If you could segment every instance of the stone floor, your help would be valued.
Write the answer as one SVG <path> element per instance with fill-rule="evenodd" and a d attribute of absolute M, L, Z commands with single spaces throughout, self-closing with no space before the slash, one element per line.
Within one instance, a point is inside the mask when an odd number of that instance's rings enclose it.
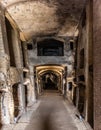
<path fill-rule="evenodd" d="M 21 117 L 17 124 L 7 125 L 3 126 L 1 130 L 92 130 L 88 124 L 88 123 L 84 121 L 84 120 L 77 117 L 76 115 L 80 115 L 79 114 L 75 107 L 67 100 L 64 101 L 63 97 L 61 96 L 57 93 L 51 93 L 47 92 L 42 96 L 40 98 L 33 106 L 28 108 L 26 113 Z"/>

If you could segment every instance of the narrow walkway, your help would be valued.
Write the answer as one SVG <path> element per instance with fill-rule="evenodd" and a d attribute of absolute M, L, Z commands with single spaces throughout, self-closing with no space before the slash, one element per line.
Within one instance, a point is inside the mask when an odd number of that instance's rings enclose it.
<path fill-rule="evenodd" d="M 12 126 L 12 129 L 2 129 L 5 130 L 39 130 L 92 130 L 88 124 L 84 121 L 79 119 L 75 116 L 77 113 L 76 109 L 72 104 L 67 101 L 64 101 L 62 96 L 59 96 L 59 93 L 51 93 L 47 92 L 40 98 L 40 102 L 36 103 L 36 105 L 34 105 L 34 107 L 28 109 L 28 112 L 19 120 L 18 124 Z"/>
<path fill-rule="evenodd" d="M 47 130 L 67 130 L 68 127 L 68 130 L 78 130 L 74 123 L 74 122 L 66 109 L 65 105 L 64 104 L 62 96 L 59 96 L 59 94 L 53 93 L 52 94 L 48 93 L 41 98 L 41 102 L 39 106 L 39 107 L 36 112 L 34 112 L 31 120 L 29 125 L 27 126 L 26 130 L 46 130 L 47 127 Z"/>

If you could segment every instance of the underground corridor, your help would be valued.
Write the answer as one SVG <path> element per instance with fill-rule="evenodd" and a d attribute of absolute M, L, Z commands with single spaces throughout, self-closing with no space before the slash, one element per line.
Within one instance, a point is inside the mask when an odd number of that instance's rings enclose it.
<path fill-rule="evenodd" d="M 58 90 L 58 86 L 57 85 L 58 81 L 58 77 L 53 73 L 52 72 L 48 72 L 42 75 L 42 79 L 41 83 L 43 87 L 43 90 Z"/>
<path fill-rule="evenodd" d="M 39 65 L 34 67 L 35 73 L 34 71 L 35 77 L 34 76 L 35 81 L 34 79 L 35 84 L 35 88 L 37 88 L 37 93 L 40 94 L 44 93 L 46 91 L 50 90 L 54 90 L 58 92 L 63 93 L 64 89 L 64 84 L 66 84 L 66 76 L 67 72 L 66 70 L 67 66 L 60 65 L 54 64 L 47 64 L 45 65 Z"/>
<path fill-rule="evenodd" d="M 100 9 L 101 5 L 101 0 L 0 0 L 0 130 L 69 130 L 101 130 L 101 101 L 100 97 L 101 93 L 101 26 L 101 13 Z"/>

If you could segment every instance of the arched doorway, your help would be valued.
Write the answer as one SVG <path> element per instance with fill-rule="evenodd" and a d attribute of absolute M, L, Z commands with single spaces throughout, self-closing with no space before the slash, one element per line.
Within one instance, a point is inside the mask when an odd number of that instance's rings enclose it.
<path fill-rule="evenodd" d="M 58 84 L 59 78 L 54 72 L 50 71 L 46 72 L 44 75 L 43 73 L 41 80 L 42 78 L 42 85 L 44 90 L 58 90 Z"/>
<path fill-rule="evenodd" d="M 43 91 L 48 90 L 55 90 L 59 92 L 59 93 L 63 93 L 63 87 L 64 89 L 63 84 L 63 80 L 66 76 L 67 69 L 65 69 L 65 66 L 54 64 L 46 64 L 44 65 L 38 65 L 34 67 L 34 75 L 35 87 L 37 91 L 37 95 L 40 95 Z"/>

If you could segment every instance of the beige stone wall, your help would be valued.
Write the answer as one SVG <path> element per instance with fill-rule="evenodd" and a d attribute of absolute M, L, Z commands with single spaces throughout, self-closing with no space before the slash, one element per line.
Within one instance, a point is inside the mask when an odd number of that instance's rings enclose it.
<path fill-rule="evenodd" d="M 0 93 L 1 91 L 0 98 L 0 122 L 3 124 L 8 124 L 12 122 L 14 117 L 13 116 L 14 109 L 12 108 L 14 108 L 13 105 L 12 90 L 10 86 L 9 68 L 10 66 L 9 60 L 8 49 L 6 45 L 7 45 L 7 37 L 6 33 L 5 20 L 4 14 L 0 9 Z"/>
<path fill-rule="evenodd" d="M 68 75 L 71 75 L 73 70 L 74 61 L 74 57 L 73 53 L 70 49 L 69 41 L 70 43 L 69 39 L 67 40 L 63 40 L 63 38 L 61 38 L 60 41 L 63 41 L 64 47 L 64 56 L 37 56 L 37 43 L 31 43 L 34 44 L 33 47 L 33 49 L 28 51 L 29 63 L 29 64 L 33 66 L 35 65 L 39 65 L 43 64 L 41 65 L 46 64 L 58 64 L 62 65 L 63 64 L 67 66 L 69 68 L 67 69 Z M 54 38 L 52 39 L 55 39 L 60 40 L 56 37 Z M 42 39 L 42 40 L 46 38 L 47 40 L 47 37 L 43 38 Z"/>

